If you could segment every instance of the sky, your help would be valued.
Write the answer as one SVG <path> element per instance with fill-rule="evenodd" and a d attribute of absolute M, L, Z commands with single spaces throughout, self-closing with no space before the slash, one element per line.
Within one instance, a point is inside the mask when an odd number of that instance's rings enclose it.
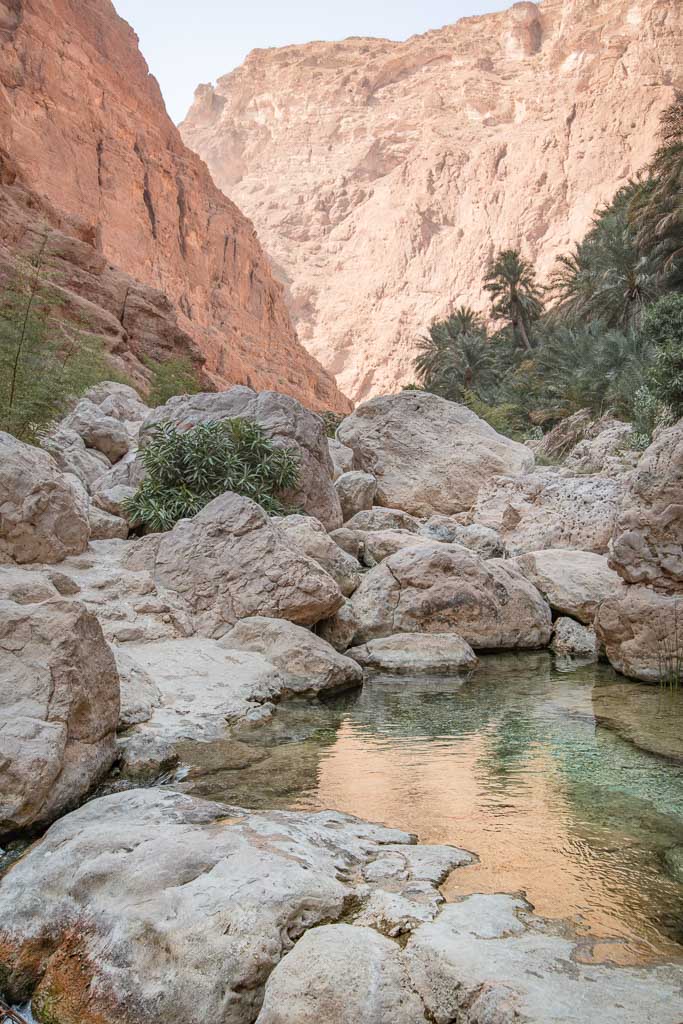
<path fill-rule="evenodd" d="M 118 13 L 130 23 L 139 35 L 143 54 L 161 86 L 170 115 L 176 123 L 184 117 L 192 101 L 194 90 L 199 83 L 211 82 L 240 64 L 252 49 L 322 40 L 336 40 L 351 36 L 379 36 L 399 40 L 455 21 L 464 16 L 487 13 L 511 6 L 512 0 L 343 0 L 334 4 L 322 0 L 150 0 L 113 0 Z"/>

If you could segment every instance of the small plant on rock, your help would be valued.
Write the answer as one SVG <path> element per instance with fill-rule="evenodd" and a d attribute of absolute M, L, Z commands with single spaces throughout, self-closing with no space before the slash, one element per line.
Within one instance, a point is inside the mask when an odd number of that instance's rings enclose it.
<path fill-rule="evenodd" d="M 161 423 L 156 429 L 152 440 L 140 453 L 147 475 L 136 494 L 125 503 L 125 510 L 132 522 L 153 532 L 170 530 L 180 519 L 193 517 L 215 498 L 229 490 L 256 501 L 270 514 L 285 514 L 288 510 L 279 496 L 297 485 L 299 474 L 298 455 L 291 449 L 276 446 L 257 423 L 240 418 L 203 423 L 183 432 L 170 423 Z"/>

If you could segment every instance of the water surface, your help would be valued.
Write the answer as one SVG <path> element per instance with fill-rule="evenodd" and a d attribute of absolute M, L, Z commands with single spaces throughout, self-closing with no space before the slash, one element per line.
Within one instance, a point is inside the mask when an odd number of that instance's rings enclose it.
<path fill-rule="evenodd" d="M 485 657 L 473 679 L 371 678 L 360 691 L 317 705 L 282 705 L 273 723 L 254 732 L 246 741 L 188 746 L 182 757 L 192 768 L 183 787 L 194 793 L 248 807 L 333 808 L 415 832 L 422 841 L 452 843 L 477 852 L 481 862 L 453 873 L 443 889 L 450 899 L 473 892 L 523 892 L 541 915 L 570 919 L 586 939 L 582 956 L 624 963 L 683 958 L 683 888 L 667 867 L 667 852 L 683 845 L 683 765 L 646 751 L 596 722 L 595 712 L 605 697 L 618 696 L 632 685 L 644 735 L 682 735 L 683 693 L 626 683 L 605 665 L 561 672 L 545 653 Z"/>

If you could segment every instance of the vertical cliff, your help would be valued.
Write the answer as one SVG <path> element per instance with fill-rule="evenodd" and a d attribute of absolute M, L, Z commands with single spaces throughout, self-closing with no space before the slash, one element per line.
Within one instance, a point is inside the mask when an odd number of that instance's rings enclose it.
<path fill-rule="evenodd" d="M 546 276 L 558 254 L 583 235 L 594 210 L 645 163 L 655 147 L 659 115 L 682 80 L 683 6 L 678 0 L 546 0 L 517 3 L 502 13 L 466 19 L 401 43 L 367 38 L 254 51 L 240 68 L 220 79 L 216 86 L 201 86 L 181 131 L 187 143 L 206 159 L 217 183 L 252 217 L 288 288 L 289 305 L 303 341 L 355 399 L 391 389 L 412 378 L 416 336 L 456 301 L 486 308 L 481 282 L 485 265 L 496 247 L 519 246 Z"/>
<path fill-rule="evenodd" d="M 73 224 L 81 243 L 90 244 L 103 260 L 167 297 L 181 332 L 186 332 L 206 359 L 205 369 L 217 385 L 240 382 L 290 393 L 313 408 L 345 409 L 348 405 L 331 378 L 299 344 L 282 293 L 249 220 L 214 185 L 203 161 L 187 149 L 166 112 L 156 80 L 150 75 L 133 30 L 116 13 L 110 0 L 0 0 L 0 138 L 23 186 Z M 0 223 L 0 242 L 17 230 L 17 216 Z"/>

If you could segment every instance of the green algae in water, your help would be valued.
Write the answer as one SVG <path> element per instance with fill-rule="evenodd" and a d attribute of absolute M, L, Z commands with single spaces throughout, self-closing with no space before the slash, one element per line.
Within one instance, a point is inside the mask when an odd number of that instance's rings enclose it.
<path fill-rule="evenodd" d="M 324 703 L 282 705 L 272 723 L 239 742 L 238 757 L 234 742 L 185 746 L 181 756 L 192 769 L 183 788 L 197 794 L 248 807 L 279 807 L 312 810 L 330 807 L 416 832 L 424 842 L 450 842 L 476 851 L 481 863 L 455 872 L 443 890 L 451 898 L 473 892 L 522 891 L 544 916 L 568 918 L 590 939 L 600 939 L 600 955 L 622 963 L 683 957 L 683 887 L 669 868 L 683 844 L 683 763 L 677 763 L 683 737 L 683 693 L 627 683 L 606 666 L 591 665 L 572 672 L 558 672 L 547 653 L 483 657 L 478 673 L 468 682 L 445 678 L 375 677 L 362 690 Z M 595 718 L 608 719 L 620 733 L 599 724 Z M 639 748 L 655 742 L 659 756 Z"/>

